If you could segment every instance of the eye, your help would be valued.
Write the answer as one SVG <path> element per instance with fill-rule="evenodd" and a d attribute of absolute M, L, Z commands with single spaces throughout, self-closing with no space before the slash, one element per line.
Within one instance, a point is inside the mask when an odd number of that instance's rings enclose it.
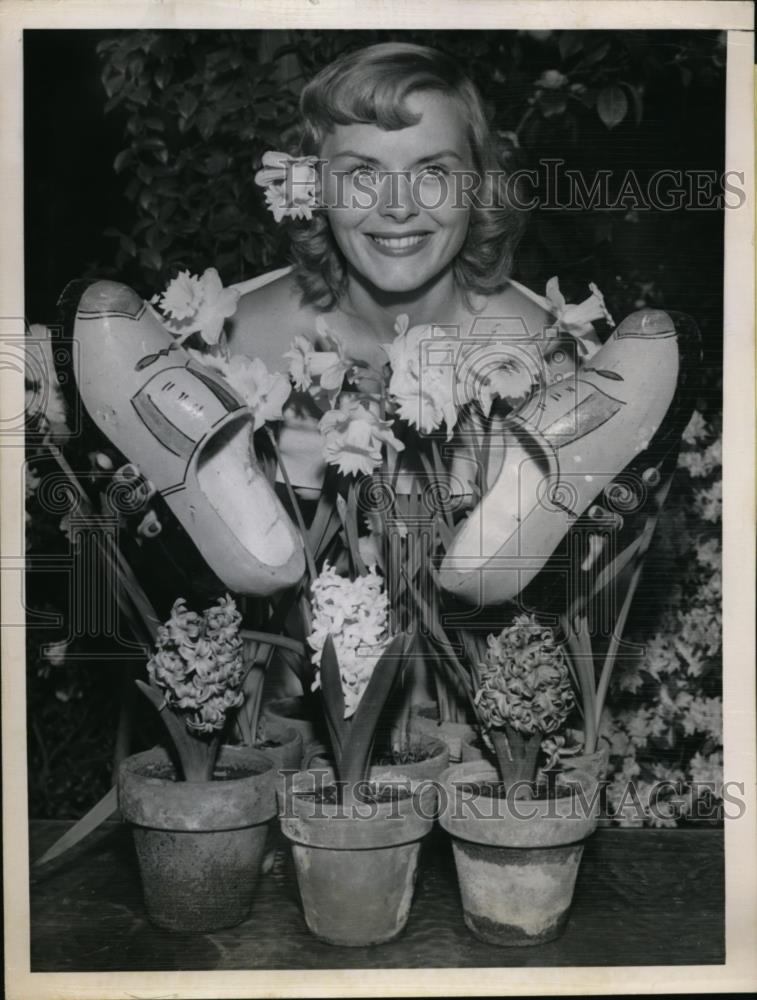
<path fill-rule="evenodd" d="M 374 183 L 378 181 L 378 171 L 375 167 L 368 164 L 363 163 L 357 165 L 350 169 L 349 176 L 354 179 L 359 178 L 364 181 Z"/>
<path fill-rule="evenodd" d="M 425 165 L 419 172 L 420 177 L 426 177 L 428 176 L 433 177 L 448 176 L 450 170 L 442 164 L 433 163 Z"/>

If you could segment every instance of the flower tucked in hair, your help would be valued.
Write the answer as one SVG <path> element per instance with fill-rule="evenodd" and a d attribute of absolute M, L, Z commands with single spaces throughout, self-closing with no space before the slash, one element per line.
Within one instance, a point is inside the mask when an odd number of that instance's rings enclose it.
<path fill-rule="evenodd" d="M 344 718 L 348 718 L 354 714 L 375 667 L 389 641 L 388 628 L 389 601 L 380 578 L 374 569 L 354 580 L 338 576 L 334 567 L 326 563 L 321 573 L 312 585 L 313 621 L 308 643 L 313 651 L 312 663 L 319 668 L 326 638 L 331 635 L 338 660 L 345 706 Z M 320 671 L 317 669 L 313 690 L 320 686 Z"/>
<path fill-rule="evenodd" d="M 270 151 L 265 153 L 262 159 L 262 168 L 255 175 L 255 183 L 265 188 L 265 196 L 268 207 L 273 214 L 276 223 L 285 218 L 311 220 L 312 210 L 317 206 L 316 197 L 317 173 L 315 166 L 319 160 L 316 156 L 293 157 L 285 153 Z"/>
<path fill-rule="evenodd" d="M 497 636 L 489 634 L 486 662 L 479 665 L 481 683 L 475 697 L 479 715 L 485 727 L 498 729 L 508 726 L 526 735 L 553 733 L 562 726 L 574 704 L 574 695 L 570 684 L 567 663 L 562 647 L 555 644 L 552 629 L 539 624 L 534 615 L 521 614 Z"/>
<path fill-rule="evenodd" d="M 235 313 L 240 293 L 234 288 L 224 288 L 217 270 L 209 267 L 201 276 L 193 275 L 187 270 L 179 272 L 178 276 L 170 281 L 162 295 L 155 295 L 151 301 L 162 311 L 161 319 L 169 331 L 183 340 L 198 331 L 206 343 L 212 345 L 217 343 L 223 329 L 224 321 Z"/>
<path fill-rule="evenodd" d="M 228 711 L 241 705 L 244 699 L 241 689 L 244 677 L 242 651 L 243 645 L 239 630 L 241 617 L 232 598 L 227 595 L 201 615 L 187 609 L 185 599 L 176 599 L 167 622 L 158 628 L 156 650 L 147 665 L 149 679 L 163 694 L 167 706 L 184 714 L 187 728 L 196 733 L 213 733 L 223 729 Z"/>
<path fill-rule="evenodd" d="M 221 355 L 213 355 L 189 349 L 188 353 L 206 367 L 220 375 L 242 398 L 254 413 L 254 430 L 258 430 L 266 421 L 277 421 L 282 419 L 282 411 L 291 393 L 291 387 L 287 377 L 279 372 L 270 373 L 262 360 L 250 358 L 244 355 L 232 355 L 228 358 Z"/>
<path fill-rule="evenodd" d="M 352 398 L 342 396 L 339 409 L 329 410 L 319 422 L 319 429 L 323 438 L 323 451 L 327 462 L 337 466 L 344 475 L 361 473 L 368 474 L 381 465 L 383 443 L 397 451 L 403 450 L 404 446 L 393 434 L 390 421 L 382 420 L 361 403 Z"/>

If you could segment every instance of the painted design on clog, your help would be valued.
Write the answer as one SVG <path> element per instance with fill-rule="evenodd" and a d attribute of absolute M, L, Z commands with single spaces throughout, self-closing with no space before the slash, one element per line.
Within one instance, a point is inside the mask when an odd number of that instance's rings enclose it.
<path fill-rule="evenodd" d="M 88 286 L 80 302 L 77 318 L 84 320 L 100 319 L 104 317 L 118 317 L 139 321 L 148 305 L 131 287 L 116 282 L 108 281 L 100 281 Z"/>
<path fill-rule="evenodd" d="M 529 422 L 516 415 L 510 418 L 510 426 L 523 427 L 531 431 L 537 430 L 539 437 L 548 438 L 551 447 L 558 450 L 586 436 L 613 418 L 627 403 L 605 392 L 589 382 L 579 379 L 561 384 L 554 384 L 548 387 L 547 394 L 551 400 L 557 403 L 569 403 L 568 396 L 573 395 L 580 398 L 569 409 L 559 415 L 545 428 L 537 427 L 533 428 Z M 546 412 L 547 406 L 543 400 L 535 405 L 542 412 Z"/>
<path fill-rule="evenodd" d="M 613 335 L 616 340 L 629 339 L 665 339 L 677 336 L 677 332 L 669 314 L 661 310 L 646 309 L 630 315 L 629 320 L 638 319 L 638 327 L 632 322 L 626 321 L 618 326 Z"/>
<path fill-rule="evenodd" d="M 160 491 L 164 496 L 182 486 L 186 478 L 186 470 L 198 445 L 208 437 L 209 433 L 232 414 L 245 411 L 245 406 L 222 381 L 190 361 L 186 365 L 166 368 L 154 374 L 132 397 L 131 402 L 139 418 L 163 448 L 184 461 L 184 473 L 180 482 L 171 485 Z"/>

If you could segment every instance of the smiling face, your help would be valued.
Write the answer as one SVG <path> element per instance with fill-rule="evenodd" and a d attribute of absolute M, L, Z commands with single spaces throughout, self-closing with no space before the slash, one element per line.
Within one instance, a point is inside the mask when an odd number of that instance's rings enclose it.
<path fill-rule="evenodd" d="M 412 115 L 422 115 L 417 123 L 391 132 L 370 124 L 337 125 L 325 138 L 319 156 L 326 161 L 323 172 L 323 194 L 333 235 L 350 268 L 384 293 L 408 293 L 422 287 L 447 270 L 462 247 L 469 229 L 470 207 L 455 206 L 452 171 L 474 170 L 473 157 L 462 112 L 455 100 L 435 90 L 411 93 L 405 104 Z"/>

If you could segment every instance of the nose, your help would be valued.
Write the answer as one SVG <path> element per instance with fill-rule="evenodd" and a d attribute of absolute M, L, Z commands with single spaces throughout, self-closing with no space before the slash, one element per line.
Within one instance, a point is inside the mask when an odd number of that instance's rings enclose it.
<path fill-rule="evenodd" d="M 380 191 L 378 208 L 381 215 L 398 222 L 402 222 L 417 215 L 419 210 L 413 194 L 412 178 L 408 171 L 390 171 L 384 176 Z"/>

